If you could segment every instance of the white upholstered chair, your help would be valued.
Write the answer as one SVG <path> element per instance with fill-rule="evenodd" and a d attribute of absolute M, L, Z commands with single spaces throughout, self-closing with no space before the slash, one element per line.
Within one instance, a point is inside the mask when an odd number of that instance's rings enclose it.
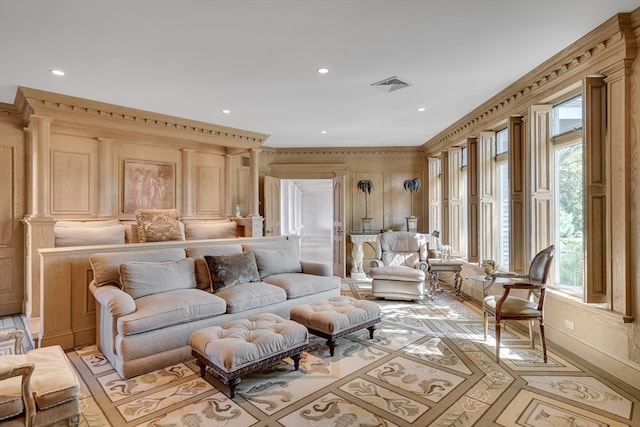
<path fill-rule="evenodd" d="M 379 235 L 376 242 L 376 259 L 371 262 L 370 275 L 372 279 L 372 293 L 374 297 L 398 300 L 420 300 L 424 298 L 425 292 L 425 281 L 427 277 L 428 266 L 427 261 L 427 243 L 424 235 L 413 232 L 397 231 L 399 232 L 385 232 Z"/>
<path fill-rule="evenodd" d="M 20 342 L 24 334 L 22 331 L 2 331 L 0 335 L 0 340 L 15 340 L 15 354 L 0 355 L 0 426 L 24 426 L 28 427 L 57 425 L 78 426 L 81 411 L 79 398 L 80 384 L 68 358 L 60 346 L 52 346 L 35 349 L 23 355 Z"/>

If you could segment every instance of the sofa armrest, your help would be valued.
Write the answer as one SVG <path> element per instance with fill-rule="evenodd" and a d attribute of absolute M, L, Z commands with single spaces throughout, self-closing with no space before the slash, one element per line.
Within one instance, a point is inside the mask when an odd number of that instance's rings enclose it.
<path fill-rule="evenodd" d="M 384 266 L 384 263 L 379 259 L 375 259 L 370 262 L 370 267 L 373 268 L 380 267 Z"/>
<path fill-rule="evenodd" d="M 128 294 L 115 286 L 111 285 L 96 286 L 92 282 L 90 289 L 98 303 L 102 306 L 107 309 L 111 316 L 115 318 L 130 314 L 136 311 L 136 305 L 134 299 Z"/>
<path fill-rule="evenodd" d="M 311 262 L 305 261 L 301 261 L 302 272 L 308 274 L 320 276 L 333 276 L 332 266 L 328 264 L 324 263 Z"/>

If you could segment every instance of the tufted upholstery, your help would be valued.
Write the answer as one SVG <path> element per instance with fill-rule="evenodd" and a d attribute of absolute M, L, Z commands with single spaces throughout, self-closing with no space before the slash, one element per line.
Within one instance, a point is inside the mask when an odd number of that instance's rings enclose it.
<path fill-rule="evenodd" d="M 311 333 L 328 339 L 327 344 L 330 350 L 330 354 L 333 356 L 337 338 L 361 329 L 369 328 L 371 339 L 374 329 L 373 325 L 381 321 L 379 305 L 373 302 L 364 300 L 359 300 L 349 297 L 333 297 L 328 300 L 294 307 L 289 314 L 291 319 L 307 327 Z"/>
<path fill-rule="evenodd" d="M 401 231 L 399 232 L 386 232 L 379 235 L 376 242 L 376 259 L 371 262 L 370 276 L 373 278 L 372 287 L 373 296 L 382 298 L 406 300 L 421 300 L 424 296 L 424 290 L 426 275 L 428 269 L 427 258 L 427 244 L 424 235 L 418 233 Z"/>
<path fill-rule="evenodd" d="M 229 322 L 222 325 L 205 328 L 195 332 L 191 335 L 190 344 L 193 349 L 204 356 L 217 366 L 229 372 L 237 370 L 260 361 L 273 355 L 304 343 L 308 343 L 308 333 L 305 327 L 289 320 L 285 320 L 276 315 L 267 313 L 245 319 Z"/>
<path fill-rule="evenodd" d="M 303 352 L 308 346 L 308 330 L 303 326 L 290 320 L 285 320 L 276 315 L 268 313 L 226 323 L 220 326 L 213 326 L 198 330 L 191 335 L 189 343 L 201 369 L 201 376 L 205 375 L 206 366 L 211 367 L 218 375 L 222 377 L 225 384 L 230 384 L 230 398 L 235 397 L 235 387 L 240 381 L 240 376 L 244 374 L 263 367 L 289 356 L 293 358 L 296 371 Z"/>

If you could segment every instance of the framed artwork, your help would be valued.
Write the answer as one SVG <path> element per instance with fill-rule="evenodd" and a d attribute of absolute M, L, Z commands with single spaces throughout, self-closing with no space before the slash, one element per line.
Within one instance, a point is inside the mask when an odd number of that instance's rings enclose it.
<path fill-rule="evenodd" d="M 175 171 L 175 164 L 158 162 L 134 160 L 124 160 L 123 172 L 123 213 L 133 213 L 138 209 L 170 209 L 175 208 L 175 192 L 176 188 Z"/>

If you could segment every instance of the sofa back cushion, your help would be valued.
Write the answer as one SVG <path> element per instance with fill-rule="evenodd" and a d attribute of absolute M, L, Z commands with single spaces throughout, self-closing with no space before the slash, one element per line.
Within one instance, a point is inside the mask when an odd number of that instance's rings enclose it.
<path fill-rule="evenodd" d="M 186 257 L 184 249 L 180 248 L 168 248 L 166 249 L 153 249 L 141 251 L 129 251 L 93 254 L 90 258 L 90 263 L 92 267 L 95 282 L 96 286 L 101 286 L 111 284 L 121 287 L 120 280 L 119 266 L 123 263 L 131 261 L 150 262 L 162 262 L 177 261 Z"/>
<path fill-rule="evenodd" d="M 211 274 L 212 292 L 216 292 L 240 284 L 260 281 L 255 256 L 252 252 L 238 254 L 213 256 L 207 255 L 204 257 Z"/>
<path fill-rule="evenodd" d="M 195 269 L 195 264 L 193 258 L 187 258 L 172 262 L 126 262 L 120 265 L 119 270 L 122 287 L 123 291 L 127 293 L 135 299 L 154 294 L 175 290 L 196 288 Z"/>
<path fill-rule="evenodd" d="M 299 258 L 299 250 L 297 241 L 291 240 L 280 240 L 282 241 L 260 242 L 243 244 L 243 247 L 246 252 L 254 252 L 258 269 L 261 279 L 275 274 L 288 273 L 296 273 L 303 272 Z"/>
<path fill-rule="evenodd" d="M 212 289 L 211 276 L 206 260 L 204 258 L 205 255 L 215 256 L 226 255 L 241 254 L 243 251 L 241 244 L 226 244 L 222 245 L 215 245 L 199 246 L 187 248 L 185 250 L 187 256 L 195 259 L 196 278 L 198 288 L 203 289 Z"/>
<path fill-rule="evenodd" d="M 78 221 L 57 221 L 54 226 L 55 246 L 60 247 L 94 245 L 125 244 L 125 227 L 116 220 L 108 220 L 106 221 L 88 221 L 84 222 Z"/>
<path fill-rule="evenodd" d="M 219 222 L 196 224 L 190 224 L 186 225 L 186 236 L 187 240 L 216 239 L 233 238 L 237 238 L 237 223 L 234 221 L 221 221 Z"/>

